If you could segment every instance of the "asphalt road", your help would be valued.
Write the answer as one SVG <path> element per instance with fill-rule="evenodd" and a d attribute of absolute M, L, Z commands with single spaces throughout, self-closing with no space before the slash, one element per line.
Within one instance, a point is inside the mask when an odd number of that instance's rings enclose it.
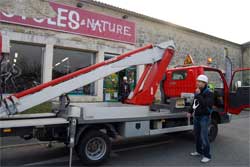
<path fill-rule="evenodd" d="M 190 157 L 188 153 L 194 150 L 194 141 L 192 136 L 189 132 L 164 135 L 165 136 L 152 137 L 142 140 L 133 140 L 125 141 L 114 146 L 114 150 L 109 161 L 103 166 L 228 166 L 250 166 L 250 121 L 249 112 L 245 112 L 239 116 L 235 116 L 230 124 L 219 125 L 219 134 L 217 137 L 216 141 L 211 144 L 212 161 L 205 165 L 200 163 L 200 159 L 197 157 Z M 25 146 L 21 146 L 27 143 L 16 138 L 8 138 L 2 140 L 0 152 L 1 163 L 0 166 L 68 166 L 68 149 L 61 144 L 54 144 L 52 148 L 48 148 L 45 144 L 38 144 Z M 73 158 L 73 166 L 81 166 L 81 162 L 76 155 Z M 36 143 L 34 139 L 33 141 L 29 141 L 29 144 Z"/>

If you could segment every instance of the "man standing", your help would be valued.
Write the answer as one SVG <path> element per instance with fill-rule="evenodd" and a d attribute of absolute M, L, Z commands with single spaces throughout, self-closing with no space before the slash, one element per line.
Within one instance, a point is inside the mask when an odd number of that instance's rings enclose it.
<path fill-rule="evenodd" d="M 128 79 L 125 75 L 123 78 L 123 82 L 121 83 L 120 90 L 120 95 L 121 99 L 120 97 L 122 103 L 124 103 L 128 96 L 129 96 L 130 92 L 130 86 L 128 82 Z"/>
<path fill-rule="evenodd" d="M 194 100 L 190 110 L 187 115 L 189 117 L 193 116 L 195 138 L 196 140 L 196 151 L 191 153 L 190 155 L 193 156 L 198 156 L 202 155 L 203 157 L 200 162 L 206 163 L 210 161 L 211 160 L 210 149 L 210 145 L 208 135 L 208 128 L 210 120 L 210 115 L 212 108 L 214 99 L 213 98 L 213 94 L 209 89 L 207 83 L 208 85 L 208 77 L 204 75 L 199 75 L 197 78 L 197 83 L 196 81 L 197 88 L 196 88 Z"/>

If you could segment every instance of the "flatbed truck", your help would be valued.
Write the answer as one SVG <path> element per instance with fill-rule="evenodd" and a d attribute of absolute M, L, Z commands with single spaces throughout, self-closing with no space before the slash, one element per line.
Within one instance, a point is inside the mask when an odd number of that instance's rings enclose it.
<path fill-rule="evenodd" d="M 27 90 L 8 96 L 1 100 L 0 113 L 0 137 L 19 136 L 25 139 L 35 138 L 41 141 L 56 141 L 65 143 L 70 149 L 69 162 L 69 166 L 71 166 L 73 149 L 81 159 L 85 165 L 99 165 L 104 163 L 109 157 L 111 151 L 112 139 L 143 137 L 168 133 L 183 131 L 191 131 L 193 128 L 192 118 L 187 117 L 186 113 L 189 109 L 195 87 L 192 83 L 195 82 L 195 77 L 207 71 L 217 72 L 221 78 L 223 84 L 223 88 L 214 88 L 219 100 L 222 100 L 219 105 L 214 107 L 214 111 L 211 115 L 212 122 L 209 126 L 209 133 L 210 141 L 215 140 L 218 130 L 218 124 L 230 122 L 231 114 L 239 114 L 242 109 L 249 106 L 249 85 L 238 84 L 244 73 L 249 73 L 250 68 L 238 70 L 234 75 L 242 75 L 237 81 L 238 85 L 230 84 L 236 86 L 230 91 L 225 80 L 224 76 L 220 70 L 205 66 L 192 66 L 180 67 L 169 69 L 167 67 L 174 54 L 175 46 L 172 40 L 158 45 L 149 45 L 121 55 L 110 60 L 105 61 L 77 71 Z M 134 65 L 145 65 L 145 69 L 136 86 L 124 104 L 120 103 L 97 102 L 95 103 L 71 103 L 67 93 L 111 74 L 117 72 Z M 59 101 L 53 104 L 52 110 L 48 113 L 38 114 L 18 114 L 30 108 L 56 98 L 59 97 Z M 160 87 L 162 98 L 160 103 L 154 103 L 154 97 L 159 87 Z M 240 102 L 239 98 L 246 98 Z"/>

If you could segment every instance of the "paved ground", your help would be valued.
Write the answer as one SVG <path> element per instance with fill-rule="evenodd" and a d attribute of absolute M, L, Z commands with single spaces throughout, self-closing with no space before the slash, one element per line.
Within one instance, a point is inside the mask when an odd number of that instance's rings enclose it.
<path fill-rule="evenodd" d="M 112 154 L 110 161 L 104 166 L 245 166 L 250 166 L 250 121 L 249 112 L 245 112 L 239 116 L 235 117 L 230 124 L 219 125 L 219 134 L 215 142 L 211 146 L 213 159 L 209 164 L 203 165 L 199 162 L 199 158 L 190 157 L 188 152 L 193 151 L 194 143 L 192 135 L 189 133 L 178 133 L 166 135 L 155 138 L 148 138 L 140 141 L 136 140 L 123 142 L 114 148 L 115 150 Z M 24 147 L 14 147 L 6 148 L 6 146 L 19 144 L 23 144 L 16 138 L 9 138 L 6 140 L 2 140 L 0 152 L 1 163 L 0 166 L 68 166 L 68 149 L 58 143 L 51 148 L 47 148 L 45 144 L 37 145 L 32 145 Z M 81 163 L 75 155 L 74 157 L 73 166 L 81 166 Z M 30 141 L 30 143 L 34 143 L 36 141 Z"/>

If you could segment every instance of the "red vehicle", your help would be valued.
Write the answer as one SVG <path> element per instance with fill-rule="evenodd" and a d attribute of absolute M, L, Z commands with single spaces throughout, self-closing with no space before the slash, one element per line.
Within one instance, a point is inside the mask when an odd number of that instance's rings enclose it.
<path fill-rule="evenodd" d="M 195 81 L 199 74 L 206 74 L 209 78 L 209 84 L 211 88 L 214 93 L 215 99 L 215 103 L 214 110 L 219 112 L 221 114 L 225 113 L 238 114 L 245 108 L 250 108 L 249 102 L 250 82 L 250 68 L 245 68 L 236 70 L 233 74 L 232 78 L 231 83 L 228 84 L 225 79 L 224 75 L 221 70 L 214 68 L 206 66 L 189 66 L 185 67 L 180 67 L 166 70 L 166 78 L 163 82 L 163 97 L 162 101 L 166 101 L 174 97 L 180 97 L 182 93 L 193 93 L 195 89 L 196 85 Z M 230 87 L 227 86 L 230 85 Z"/>
<path fill-rule="evenodd" d="M 174 68 L 166 70 L 164 78 L 161 82 L 160 88 L 161 90 L 161 104 L 155 104 L 151 105 L 151 110 L 171 109 L 173 112 L 188 111 L 192 101 L 194 91 L 196 87 L 196 78 L 201 74 L 206 74 L 209 78 L 209 84 L 210 89 L 214 94 L 214 102 L 213 111 L 211 115 L 211 123 L 209 127 L 209 135 L 210 141 L 215 140 L 218 132 L 218 124 L 230 122 L 231 114 L 238 114 L 245 108 L 250 108 L 250 68 L 246 68 L 237 70 L 233 73 L 232 81 L 228 84 L 225 79 L 224 75 L 221 70 L 207 66 L 199 66 L 189 65 L 187 66 L 181 66 Z M 180 106 L 177 107 L 178 102 Z"/>

